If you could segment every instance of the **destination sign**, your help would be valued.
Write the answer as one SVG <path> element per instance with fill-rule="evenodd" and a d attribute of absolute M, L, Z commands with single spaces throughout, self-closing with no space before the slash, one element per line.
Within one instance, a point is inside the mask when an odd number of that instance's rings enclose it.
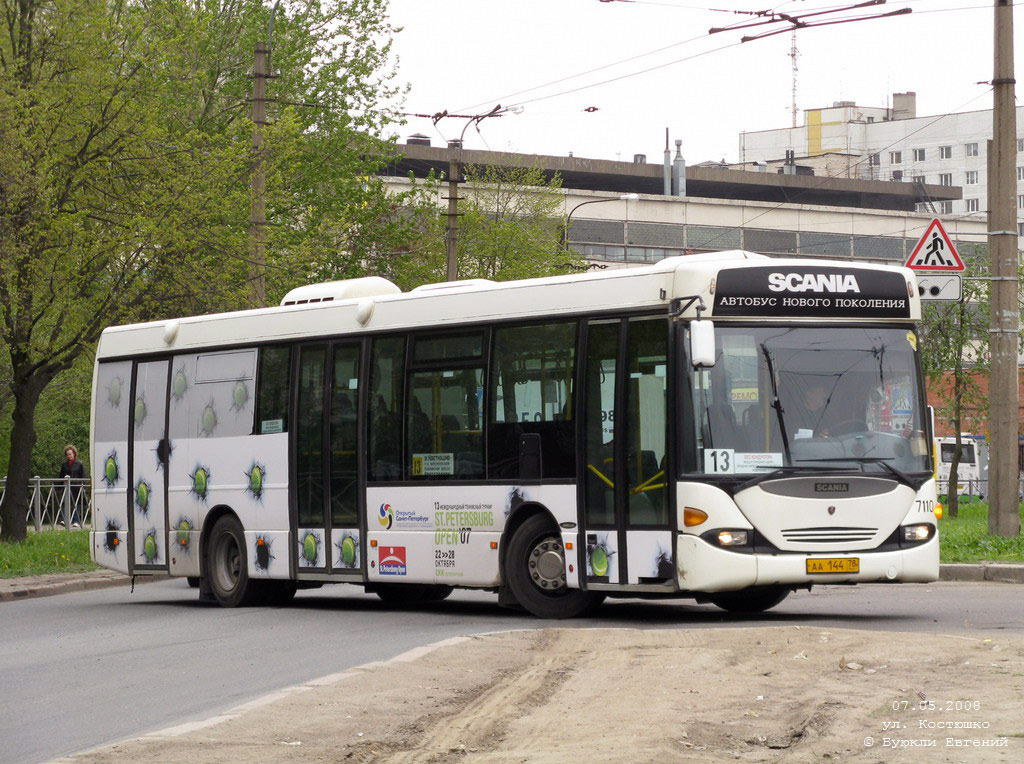
<path fill-rule="evenodd" d="M 713 316 L 750 316 L 848 318 L 910 318 L 910 299 L 905 278 L 899 273 L 839 267 L 804 265 L 798 266 L 759 266 L 725 269 L 719 272 L 716 283 L 713 310 Z"/>

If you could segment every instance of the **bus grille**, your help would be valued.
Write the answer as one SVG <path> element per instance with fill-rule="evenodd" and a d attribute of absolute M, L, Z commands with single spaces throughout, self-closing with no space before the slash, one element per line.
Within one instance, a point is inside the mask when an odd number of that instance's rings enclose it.
<path fill-rule="evenodd" d="M 878 528 L 852 527 L 826 527 L 822 528 L 811 528 L 785 529 L 781 531 L 786 541 L 794 543 L 838 543 L 863 542 L 872 540 L 878 532 Z"/>

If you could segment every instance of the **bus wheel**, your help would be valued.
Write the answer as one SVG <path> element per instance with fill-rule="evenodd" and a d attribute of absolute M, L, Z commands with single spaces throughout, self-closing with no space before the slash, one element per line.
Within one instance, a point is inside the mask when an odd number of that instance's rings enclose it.
<path fill-rule="evenodd" d="M 543 618 L 571 618 L 585 614 L 597 608 L 604 599 L 604 594 L 567 588 L 565 574 L 566 566 L 564 546 L 556 527 L 542 515 L 533 515 L 516 530 L 510 542 L 505 562 L 505 571 L 509 588 L 520 605 L 533 615 Z"/>
<path fill-rule="evenodd" d="M 412 604 L 441 601 L 447 598 L 453 592 L 453 587 L 441 585 L 393 584 L 381 586 L 374 591 L 383 602 L 391 604 Z"/>
<path fill-rule="evenodd" d="M 718 607 L 729 612 L 738 613 L 758 613 L 768 610 L 782 602 L 790 593 L 789 589 L 779 586 L 767 586 L 763 587 L 753 587 L 739 591 L 708 594 L 708 600 Z"/>
<path fill-rule="evenodd" d="M 236 607 L 258 604 L 264 593 L 258 583 L 249 579 L 243 529 L 237 519 L 232 516 L 226 516 L 218 520 L 213 529 L 209 544 L 207 564 L 208 577 L 212 591 L 218 603 L 225 607 Z"/>

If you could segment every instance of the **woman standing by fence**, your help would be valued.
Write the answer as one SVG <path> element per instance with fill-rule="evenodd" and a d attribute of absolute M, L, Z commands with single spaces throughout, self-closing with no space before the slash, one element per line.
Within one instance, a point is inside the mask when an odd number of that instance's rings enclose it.
<path fill-rule="evenodd" d="M 72 512 L 71 517 L 71 528 L 80 528 L 79 507 L 79 500 L 85 477 L 84 465 L 78 459 L 78 449 L 70 444 L 65 447 L 64 452 L 66 460 L 61 466 L 59 478 L 71 477 L 70 495 Z"/>

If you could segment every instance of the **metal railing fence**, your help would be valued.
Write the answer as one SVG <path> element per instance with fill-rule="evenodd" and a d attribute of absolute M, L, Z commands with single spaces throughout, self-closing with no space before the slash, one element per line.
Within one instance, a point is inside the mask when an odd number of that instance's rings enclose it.
<path fill-rule="evenodd" d="M 75 521 L 84 527 L 91 527 L 93 520 L 90 483 L 89 479 L 55 478 L 43 478 L 36 476 L 29 481 L 29 507 L 26 517 L 26 522 L 31 523 L 37 532 L 48 526 L 57 528 L 61 527 L 70 528 Z M 6 497 L 7 478 L 0 478 L 0 505 Z"/>
<path fill-rule="evenodd" d="M 948 496 L 951 488 L 956 492 L 957 488 L 962 487 L 958 494 L 962 500 L 967 499 L 973 501 L 974 499 L 983 500 L 987 498 L 989 488 L 987 479 L 958 479 L 955 486 L 952 481 L 938 478 L 936 487 L 939 496 Z M 1018 495 L 1024 499 L 1024 476 L 1018 480 Z"/>

